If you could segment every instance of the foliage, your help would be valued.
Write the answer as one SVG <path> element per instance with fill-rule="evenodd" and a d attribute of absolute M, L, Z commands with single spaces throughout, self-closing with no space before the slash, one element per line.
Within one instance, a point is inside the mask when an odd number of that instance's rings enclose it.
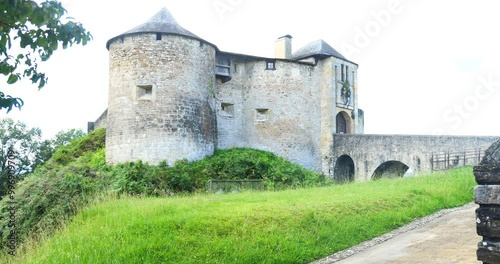
<path fill-rule="evenodd" d="M 53 139 L 45 140 L 41 142 L 38 152 L 36 154 L 36 163 L 37 161 L 36 167 L 37 167 L 50 159 L 56 150 L 60 147 L 64 145 L 69 144 L 72 140 L 80 138 L 86 134 L 82 130 L 78 129 L 70 129 L 66 131 L 61 131 L 57 133 Z"/>
<path fill-rule="evenodd" d="M 104 129 L 94 131 L 94 132 L 82 138 L 76 139 L 70 143 L 59 148 L 55 155 L 58 161 L 63 161 L 65 166 L 55 163 L 52 159 L 27 177 L 17 185 L 15 191 L 16 213 L 16 230 L 18 238 L 22 241 L 30 234 L 35 236 L 43 232 L 49 233 L 77 212 L 77 208 L 84 206 L 96 194 L 103 191 L 111 184 L 106 171 L 104 156 Z M 9 218 L 8 201 L 0 201 L 0 249 L 4 246 L 9 230 L 7 225 Z"/>
<path fill-rule="evenodd" d="M 142 162 L 130 162 L 115 166 L 113 170 L 113 179 L 116 179 L 115 188 L 119 194 L 125 193 L 135 195 L 161 195 L 186 192 L 204 191 L 208 180 L 215 179 L 235 180 L 240 179 L 263 179 L 265 188 L 271 190 L 318 186 L 328 184 L 323 175 L 307 170 L 269 152 L 246 148 L 235 148 L 224 150 L 217 150 L 213 156 L 209 156 L 199 161 L 189 162 L 185 159 L 177 161 L 171 168 L 164 162 L 156 166 L 149 165 Z"/>
<path fill-rule="evenodd" d="M 72 139 L 81 137 L 85 134 L 80 130 L 73 129 L 57 133 L 54 139 L 44 140 L 41 139 L 41 130 L 38 128 L 29 128 L 25 123 L 7 118 L 0 120 L 0 199 L 4 195 L 6 190 L 7 168 L 7 159 L 6 154 L 8 149 L 11 148 L 16 152 L 15 168 L 14 175 L 20 179 L 32 172 L 38 167 L 49 159 L 53 153 L 55 149 L 63 144 L 67 144 Z"/>
<path fill-rule="evenodd" d="M 11 261 L 18 263 L 257 263 L 307 263 L 373 238 L 414 220 L 442 209 L 460 206 L 473 200 L 472 190 L 475 185 L 471 167 L 425 176 L 391 179 L 318 188 L 299 189 L 274 192 L 243 193 L 228 195 L 204 195 L 166 198 L 138 198 L 114 199 L 83 209 L 67 227 L 38 245 L 28 248 Z"/>
<path fill-rule="evenodd" d="M 105 129 L 97 129 L 90 134 L 81 138 L 77 138 L 66 145 L 61 146 L 56 149 L 51 158 L 47 163 L 47 168 L 51 168 L 63 166 L 73 161 L 84 154 L 84 153 L 94 151 L 105 147 Z M 63 138 L 65 138 L 69 135 L 65 135 L 65 133 L 60 133 L 64 136 L 60 136 L 59 141 L 56 137 L 59 143 L 64 142 Z M 80 133 L 73 133 L 70 129 L 67 133 L 78 136 Z"/>
<path fill-rule="evenodd" d="M 13 84 L 23 78 L 28 78 L 33 84 L 37 84 L 39 89 L 45 86 L 47 79 L 46 75 L 38 70 L 38 63 L 49 59 L 58 48 L 61 43 L 63 48 L 76 44 L 86 45 L 91 38 L 90 33 L 85 30 L 81 24 L 68 17 L 64 17 L 66 11 L 60 2 L 52 0 L 47 0 L 39 4 L 31 0 L 0 0 L 0 9 L 2 13 L 0 20 L 0 74 L 6 77 L 8 84 Z M 21 108 L 24 103 L 21 98 L 15 98 L 0 92 L 0 110 L 6 108 L 8 113 L 14 107 Z"/>
<path fill-rule="evenodd" d="M 37 164 L 36 155 L 41 143 L 41 130 L 38 128 L 30 128 L 24 123 L 7 118 L 0 120 L 0 200 L 7 190 L 6 184 L 7 180 L 7 152 L 10 147 L 16 152 L 15 157 L 16 155 L 14 175 L 20 177 L 20 178 L 33 171 Z"/>

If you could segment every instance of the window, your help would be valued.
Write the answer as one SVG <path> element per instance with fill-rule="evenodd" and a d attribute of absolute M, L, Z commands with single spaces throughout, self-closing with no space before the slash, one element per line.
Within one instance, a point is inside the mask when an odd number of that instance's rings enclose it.
<path fill-rule="evenodd" d="M 347 123 L 342 113 L 338 113 L 336 117 L 336 132 L 339 134 L 346 134 L 347 132 Z"/>
<path fill-rule="evenodd" d="M 238 73 L 238 64 L 234 63 L 233 69 L 233 73 Z"/>
<path fill-rule="evenodd" d="M 335 66 L 334 76 L 335 80 L 335 83 L 337 83 L 338 77 L 338 66 Z"/>
<path fill-rule="evenodd" d="M 344 64 L 341 64 L 341 80 L 343 83 L 345 79 L 344 76 L 345 78 L 344 73 Z"/>
<path fill-rule="evenodd" d="M 264 122 L 268 121 L 268 109 L 256 109 L 256 114 L 255 121 L 259 123 L 264 123 Z"/>
<path fill-rule="evenodd" d="M 275 60 L 266 60 L 266 70 L 276 70 L 275 65 Z"/>
<path fill-rule="evenodd" d="M 162 37 L 161 33 L 156 33 L 156 40 L 161 40 L 162 38 Z"/>
<path fill-rule="evenodd" d="M 152 100 L 153 98 L 153 86 L 151 85 L 137 85 L 136 92 L 136 98 L 139 100 Z"/>
<path fill-rule="evenodd" d="M 221 103 L 221 114 L 232 117 L 234 116 L 234 104 L 226 103 Z"/>
<path fill-rule="evenodd" d="M 349 82 L 349 78 L 348 74 L 349 70 L 349 68 L 346 64 L 345 68 L 347 69 L 345 69 L 346 77 L 345 78 L 347 82 Z"/>

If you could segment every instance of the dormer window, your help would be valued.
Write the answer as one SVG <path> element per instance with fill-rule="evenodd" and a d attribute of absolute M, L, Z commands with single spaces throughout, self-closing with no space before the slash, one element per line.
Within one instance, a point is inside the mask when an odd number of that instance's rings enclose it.
<path fill-rule="evenodd" d="M 273 60 L 266 60 L 266 70 L 276 70 L 275 63 L 277 61 Z"/>

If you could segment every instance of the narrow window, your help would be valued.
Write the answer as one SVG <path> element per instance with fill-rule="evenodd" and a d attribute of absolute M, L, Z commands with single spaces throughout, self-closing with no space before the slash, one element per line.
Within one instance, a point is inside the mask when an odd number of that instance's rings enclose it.
<path fill-rule="evenodd" d="M 268 119 L 268 109 L 256 109 L 256 114 L 255 121 L 259 123 L 263 123 L 267 121 Z"/>
<path fill-rule="evenodd" d="M 151 85 L 137 85 L 136 92 L 136 98 L 140 100 L 152 100 L 153 98 L 153 86 Z"/>
<path fill-rule="evenodd" d="M 347 82 L 349 82 L 349 78 L 348 74 L 349 70 L 349 68 L 346 64 L 345 74 L 346 72 L 346 78 L 345 78 Z"/>
<path fill-rule="evenodd" d="M 238 64 L 234 63 L 233 69 L 233 73 L 238 73 Z"/>
<path fill-rule="evenodd" d="M 233 117 L 234 115 L 234 104 L 226 103 L 221 103 L 221 114 L 225 115 L 226 116 Z"/>
<path fill-rule="evenodd" d="M 275 64 L 275 60 L 266 60 L 266 70 L 276 70 Z"/>
<path fill-rule="evenodd" d="M 335 84 L 337 82 L 338 78 L 338 66 L 335 66 L 334 74 L 334 78 Z"/>
<path fill-rule="evenodd" d="M 161 33 L 156 33 L 156 40 L 161 40 L 162 38 L 162 37 Z"/>
<path fill-rule="evenodd" d="M 341 64 L 341 81 L 343 82 L 345 80 L 344 77 L 344 64 Z"/>

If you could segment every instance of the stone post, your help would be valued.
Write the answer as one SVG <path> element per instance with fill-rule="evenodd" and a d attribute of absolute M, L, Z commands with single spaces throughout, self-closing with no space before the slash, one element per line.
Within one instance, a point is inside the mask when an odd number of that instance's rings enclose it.
<path fill-rule="evenodd" d="M 480 206 L 476 211 L 477 234 L 483 237 L 478 245 L 477 254 L 477 259 L 486 264 L 500 264 L 500 141 L 498 141 L 486 150 L 485 156 L 479 165 L 474 167 L 474 173 L 476 181 L 479 185 L 475 187 L 474 194 L 476 203 Z"/>

